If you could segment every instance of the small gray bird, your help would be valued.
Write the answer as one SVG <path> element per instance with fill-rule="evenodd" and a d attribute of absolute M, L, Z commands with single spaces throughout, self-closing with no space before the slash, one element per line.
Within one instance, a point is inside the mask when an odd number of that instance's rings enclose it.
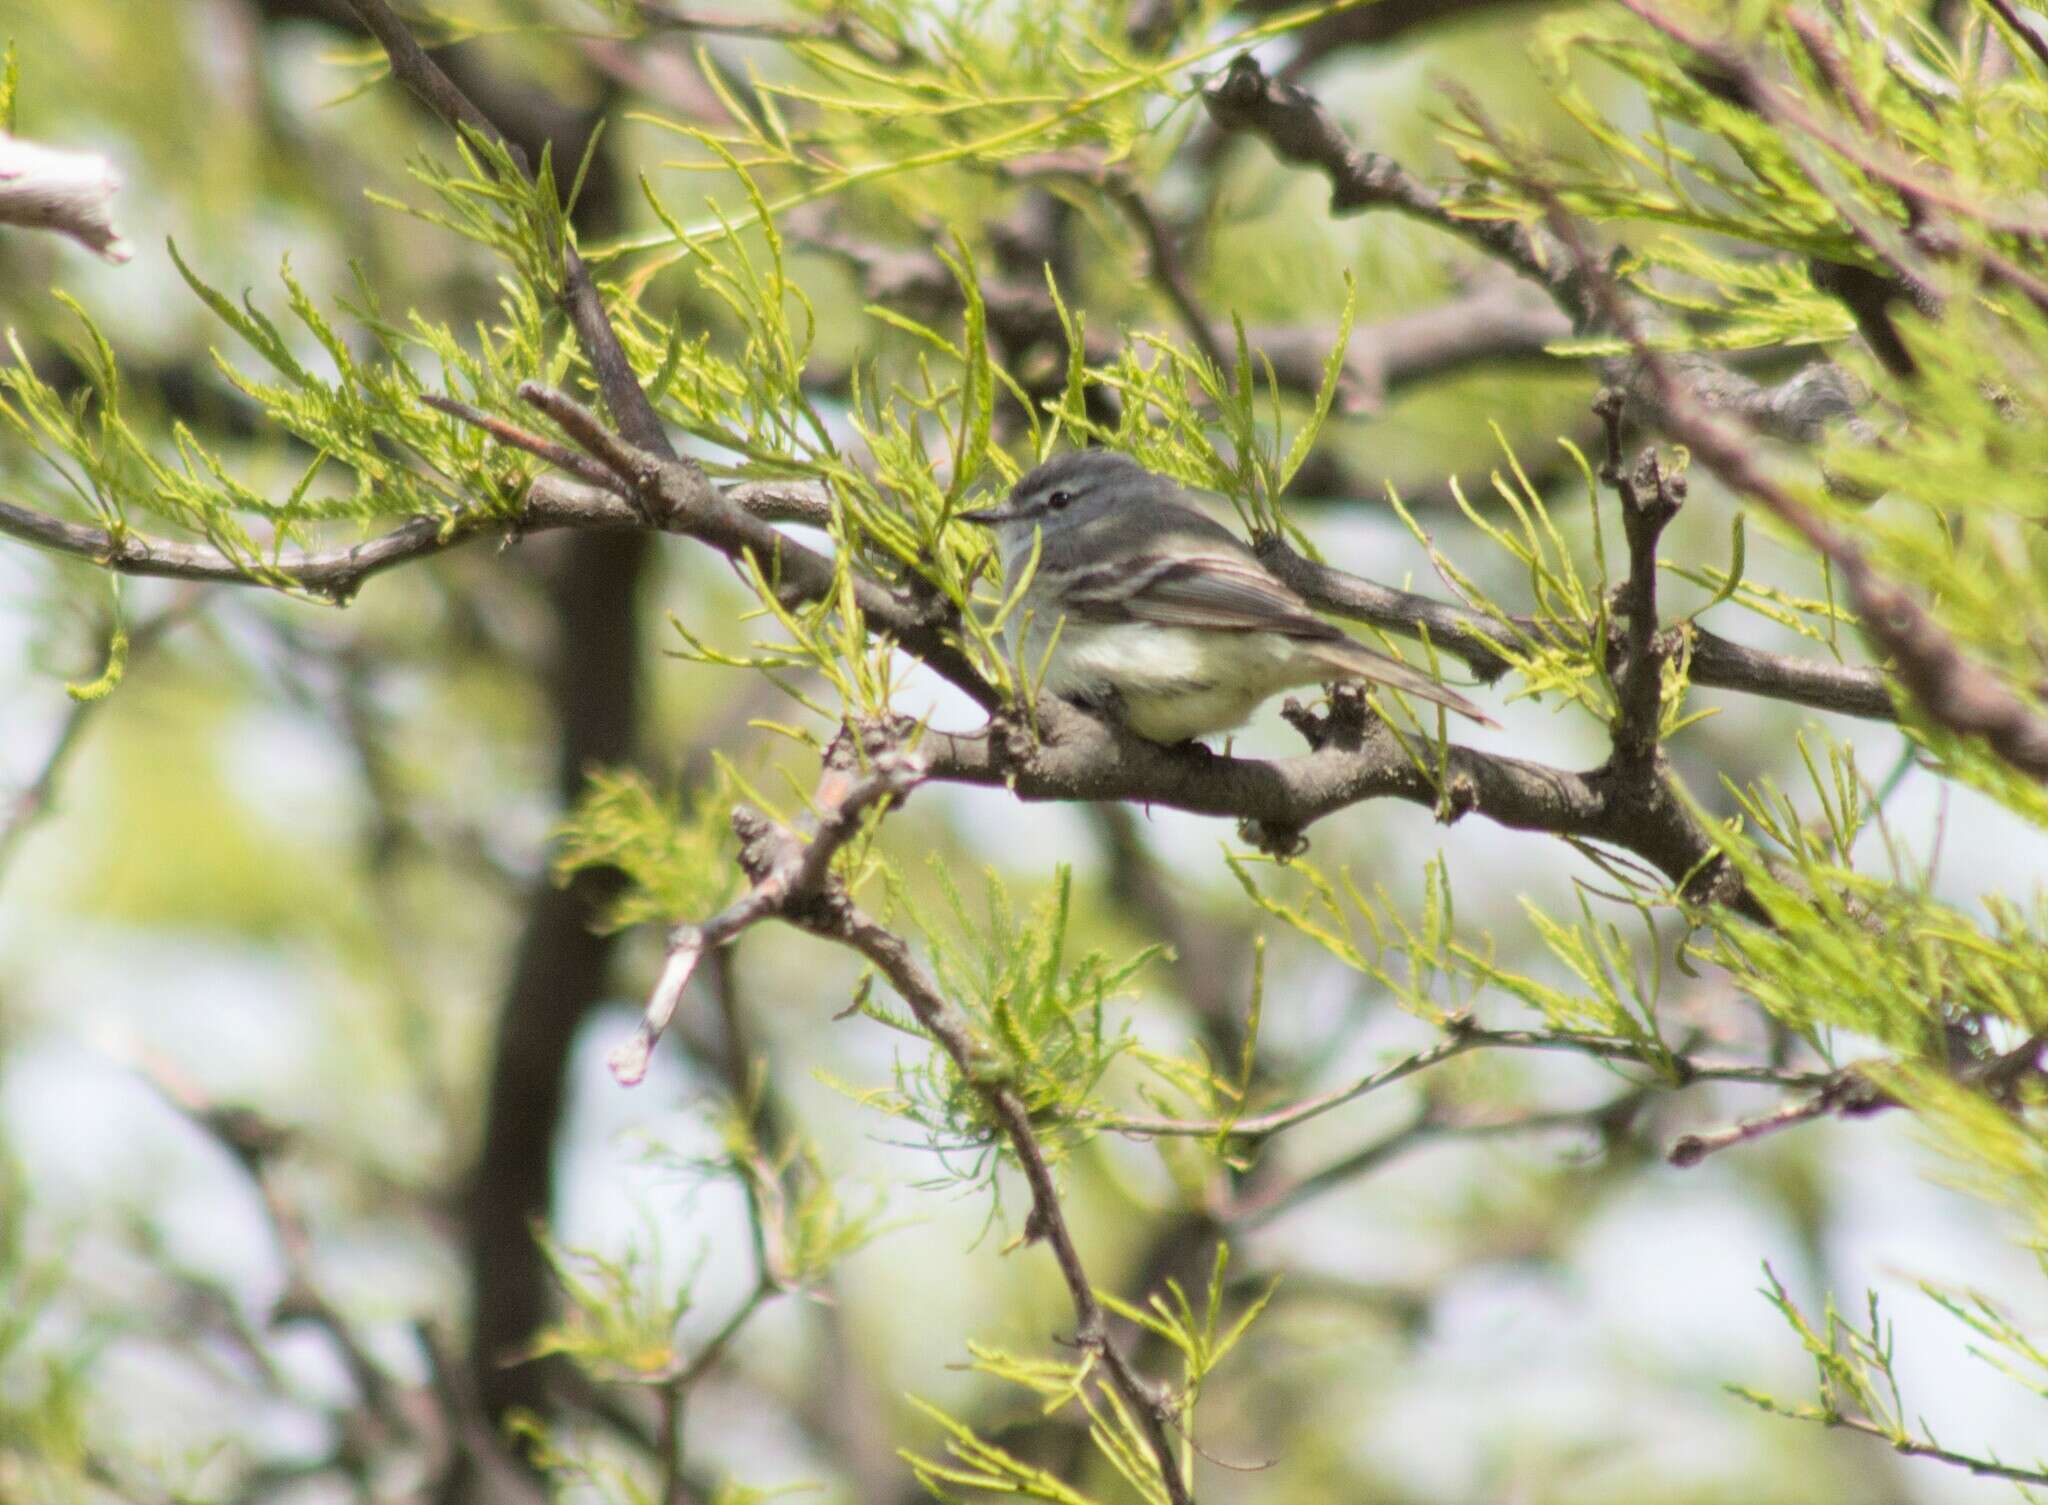
<path fill-rule="evenodd" d="M 1497 725 L 1472 703 L 1400 661 L 1366 648 L 1320 617 L 1227 529 L 1195 507 L 1176 483 L 1113 451 L 1091 450 L 1062 454 L 1024 475 L 1003 505 L 960 515 L 994 528 L 1005 573 L 1014 582 L 1040 537 L 1038 566 L 1015 620 L 1026 632 L 1019 661 L 1035 669 L 1056 626 L 1060 631 L 1042 688 L 1057 695 L 1119 716 L 1134 733 L 1171 744 L 1240 726 L 1256 707 L 1278 691 L 1314 683 L 1361 679 L 1431 700 L 1485 725 Z"/>

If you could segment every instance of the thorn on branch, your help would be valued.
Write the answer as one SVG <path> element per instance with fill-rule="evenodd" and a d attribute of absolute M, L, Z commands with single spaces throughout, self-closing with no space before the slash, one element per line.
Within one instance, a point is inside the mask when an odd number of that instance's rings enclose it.
<path fill-rule="evenodd" d="M 1608 485 L 1618 487 L 1622 482 L 1623 438 L 1623 421 L 1625 409 L 1625 396 L 1619 388 L 1605 387 L 1598 393 L 1592 406 L 1593 413 L 1601 420 L 1605 437 L 1604 459 L 1598 477 Z"/>

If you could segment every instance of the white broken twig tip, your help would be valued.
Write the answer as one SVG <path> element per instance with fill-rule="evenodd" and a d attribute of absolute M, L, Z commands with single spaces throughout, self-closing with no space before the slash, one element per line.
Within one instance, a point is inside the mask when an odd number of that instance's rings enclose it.
<path fill-rule="evenodd" d="M 55 231 L 67 235 L 111 262 L 119 264 L 132 258 L 133 250 L 112 224 L 111 201 L 122 180 L 108 158 L 98 153 L 68 151 L 43 146 L 0 133 L 0 224 Z"/>
<path fill-rule="evenodd" d="M 645 1077 L 656 1038 L 643 1021 L 631 1038 L 612 1049 L 607 1056 L 607 1064 L 617 1083 L 623 1087 L 637 1086 Z"/>
<path fill-rule="evenodd" d="M 705 948 L 702 932 L 694 927 L 680 927 L 675 934 L 661 972 L 634 1035 L 608 1053 L 607 1063 L 616 1081 L 623 1086 L 634 1086 L 644 1079 L 654 1047 L 667 1028 Z"/>

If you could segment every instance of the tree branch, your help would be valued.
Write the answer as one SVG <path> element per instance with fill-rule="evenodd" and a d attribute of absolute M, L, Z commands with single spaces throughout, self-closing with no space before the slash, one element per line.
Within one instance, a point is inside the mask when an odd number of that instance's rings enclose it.
<path fill-rule="evenodd" d="M 1683 1053 L 1661 1053 L 1633 1039 L 1581 1032 L 1483 1028 L 1472 1023 L 1468 1016 L 1454 1014 L 1445 1023 L 1446 1037 L 1437 1044 L 1330 1091 L 1252 1116 L 1209 1119 L 1111 1115 L 1090 1120 L 1091 1126 L 1139 1137 L 1231 1137 L 1256 1143 L 1471 1051 L 1494 1049 L 1561 1052 L 1647 1067 L 1678 1087 L 1717 1081 L 1824 1089 L 1837 1075 L 1735 1061 L 1702 1060 Z"/>
<path fill-rule="evenodd" d="M 1683 475 L 1665 475 L 1654 449 L 1645 449 L 1632 473 L 1624 470 L 1621 433 L 1623 397 L 1610 388 L 1594 404 L 1607 429 L 1607 449 L 1599 477 L 1618 493 L 1629 556 L 1629 575 L 1615 594 L 1625 619 L 1614 734 L 1617 756 L 1641 761 L 1655 756 L 1662 709 L 1662 667 L 1666 654 L 1660 642 L 1656 576 L 1658 543 L 1665 528 L 1678 513 L 1686 493 Z"/>
<path fill-rule="evenodd" d="M 134 252 L 112 223 L 111 202 L 122 181 L 108 158 L 97 153 L 76 152 L 43 146 L 0 132 L 0 224 L 61 233 L 115 264 L 127 262 Z"/>
<path fill-rule="evenodd" d="M 503 147 L 520 173 L 530 178 L 533 168 L 523 148 L 503 134 L 438 65 L 413 36 L 405 22 L 382 0 L 345 0 L 352 11 L 385 51 L 394 77 L 451 129 L 466 128 Z"/>
<path fill-rule="evenodd" d="M 1355 326 L 1339 380 L 1339 400 L 1349 412 L 1372 412 L 1389 396 L 1419 384 L 1490 362 L 1545 359 L 1546 346 L 1571 335 L 1571 323 L 1539 292 L 1513 278 L 1497 277 L 1441 304 Z M 801 217 L 791 238 L 842 261 L 856 273 L 868 301 L 941 310 L 960 307 L 962 296 L 957 279 L 932 251 L 866 241 L 814 217 Z M 1246 339 L 1252 350 L 1269 361 L 1283 390 L 1315 394 L 1339 331 L 1333 321 L 1294 324 L 1247 326 Z M 1066 335 L 1045 285 L 989 275 L 979 285 L 990 323 L 1013 349 L 1062 344 Z M 1206 352 L 1233 349 L 1236 331 L 1228 321 L 1202 321 L 1190 298 L 1190 333 Z M 1084 355 L 1097 365 L 1115 359 L 1122 345 L 1114 331 L 1092 326 L 1084 330 Z"/>
<path fill-rule="evenodd" d="M 974 735 L 927 731 L 923 744 L 934 780 L 1006 786 L 1024 800 L 1121 800 L 1237 819 L 1247 839 L 1269 851 L 1298 851 L 1303 830 L 1321 817 L 1364 800 L 1393 797 L 1426 807 L 1448 822 L 1475 812 L 1508 827 L 1601 841 L 1634 853 L 1699 896 L 1749 907 L 1738 882 L 1671 788 L 1608 765 L 1581 773 L 1452 745 L 1444 747 L 1441 778 L 1381 719 L 1364 714 L 1362 704 L 1317 726 L 1317 745 L 1306 755 L 1271 761 L 1241 759 L 1194 747 L 1163 747 L 1049 697 L 1036 707 L 1042 735 L 1036 743 L 1007 721 Z"/>
<path fill-rule="evenodd" d="M 46 513 L 0 500 L 0 532 L 46 549 L 84 559 L 117 573 L 290 589 L 344 604 L 372 575 L 490 534 L 508 536 L 561 528 L 608 530 L 633 529 L 645 525 L 635 509 L 615 496 L 551 476 L 536 479 L 518 509 L 502 513 L 478 509 L 449 518 L 415 517 L 361 544 L 318 550 L 278 550 L 266 559 L 238 560 L 215 546 L 157 539 L 124 528 L 118 531 L 67 522 Z"/>
<path fill-rule="evenodd" d="M 413 1439 L 418 1433 L 417 1419 L 409 1413 L 396 1382 L 373 1360 L 352 1323 L 328 1299 L 315 1279 L 311 1231 L 300 1208 L 276 1174 L 276 1161 L 292 1144 L 293 1132 L 248 1108 L 221 1104 L 171 1061 L 137 1045 L 125 1050 L 133 1066 L 166 1103 L 218 1145 L 240 1167 L 257 1193 L 284 1275 L 284 1283 L 269 1316 L 273 1325 L 297 1319 L 308 1321 L 327 1333 L 340 1355 L 364 1409 L 394 1439 Z"/>
<path fill-rule="evenodd" d="M 1609 1140 L 1627 1124 L 1644 1102 L 1648 1088 L 1633 1088 L 1610 1100 L 1580 1109 L 1538 1109 L 1471 1121 L 1447 1119 L 1435 1105 L 1427 1103 L 1404 1125 L 1304 1175 L 1233 1198 L 1214 1211 L 1218 1222 L 1240 1231 L 1266 1224 L 1320 1195 L 1377 1170 L 1406 1152 L 1440 1140 L 1515 1137 L 1572 1130 L 1597 1132 Z"/>
<path fill-rule="evenodd" d="M 1574 267 L 1556 255 L 1542 234 L 1512 220 L 1459 217 L 1448 199 L 1387 156 L 1357 150 L 1319 101 L 1297 85 L 1268 77 L 1251 53 L 1242 53 L 1201 92 L 1209 116 L 1225 131 L 1251 131 L 1262 137 L 1282 160 L 1319 170 L 1331 183 L 1330 213 L 1338 218 L 1374 209 L 1391 209 L 1447 231 L 1545 288 L 1580 328 L 1590 313 Z"/>
<path fill-rule="evenodd" d="M 742 900 L 703 924 L 679 926 L 638 1034 L 613 1055 L 613 1070 L 623 1083 L 637 1081 L 648 1051 L 673 1012 L 674 1000 L 707 946 L 722 943 L 750 924 L 772 917 L 859 951 L 884 975 L 985 1106 L 1007 1140 L 1032 1192 L 1032 1210 L 1026 1225 L 1026 1240 L 1050 1244 L 1077 1317 L 1075 1343 L 1101 1364 L 1117 1394 L 1141 1423 L 1171 1503 L 1191 1505 L 1192 1497 L 1168 1429 L 1174 1409 L 1135 1369 L 1109 1336 L 1107 1317 L 1067 1226 L 1048 1159 L 1022 1100 L 1005 1079 L 989 1071 L 985 1052 L 966 1016 L 950 1002 L 900 938 L 861 911 L 831 871 L 832 858 L 857 831 L 864 811 L 897 802 L 926 776 L 926 761 L 896 745 L 901 728 L 876 728 L 864 739 L 844 732 L 830 750 L 813 806 L 814 831 L 808 840 L 744 806 L 734 814 L 742 845 L 740 862 L 752 885 Z"/>
<path fill-rule="evenodd" d="M 882 66 L 895 66 L 909 60 L 904 49 L 879 33 L 849 10 L 833 12 L 820 21 L 769 19 L 733 14 L 687 10 L 666 0 L 637 0 L 636 13 L 650 29 L 778 41 L 785 44 L 838 43 Z"/>
<path fill-rule="evenodd" d="M 800 914 L 824 899 L 833 858 L 857 834 L 866 811 L 899 802 L 925 775 L 923 762 L 886 746 L 877 752 L 870 771 L 859 778 L 851 739 L 843 736 L 830 752 L 813 804 L 808 839 L 799 839 L 748 805 L 735 806 L 731 825 L 741 844 L 739 861 L 751 884 L 742 898 L 704 922 L 679 924 L 672 933 L 662 969 L 634 1036 L 612 1051 L 607 1062 L 620 1085 L 636 1086 L 644 1077 L 653 1048 L 667 1028 L 682 995 L 705 952 L 726 945 L 762 919 Z"/>
<path fill-rule="evenodd" d="M 376 574 L 489 536 L 509 543 L 529 534 L 555 530 L 630 531 L 649 526 L 640 511 L 620 497 L 617 476 L 606 470 L 607 490 L 555 477 L 537 477 L 519 507 L 502 513 L 479 509 L 447 518 L 416 516 L 360 544 L 316 550 L 278 549 L 263 558 L 243 562 L 215 546 L 159 539 L 124 528 L 119 531 L 64 521 L 48 513 L 0 500 L 0 533 L 125 574 L 293 590 L 344 605 Z M 763 523 L 783 521 L 822 526 L 830 520 L 830 503 L 822 487 L 806 482 L 741 482 L 723 488 L 724 497 L 735 509 Z"/>
<path fill-rule="evenodd" d="M 2029 21 L 2010 0 L 1984 0 L 2005 25 L 2037 59 L 2044 67 L 2048 67 L 2048 36 L 2044 36 L 2037 23 Z"/>
<path fill-rule="evenodd" d="M 1591 295 L 1582 269 L 1551 233 L 1514 220 L 1465 216 L 1452 197 L 1430 186 L 1393 159 L 1357 149 L 1317 98 L 1294 84 L 1267 76 L 1249 52 L 1235 57 L 1223 74 L 1204 88 L 1203 103 L 1220 128 L 1259 134 L 1282 160 L 1318 170 L 1331 182 L 1331 214 L 1340 217 L 1375 209 L 1394 210 L 1455 236 L 1544 289 L 1578 333 L 1602 327 L 1606 302 Z M 1715 409 L 1736 411 L 1761 432 L 1795 443 L 1813 445 L 1835 424 L 1855 421 L 1858 392 L 1850 377 L 1824 362 L 1806 369 L 1774 389 L 1701 355 L 1671 358 L 1684 369 L 1697 397 Z M 1608 379 L 1648 405 L 1654 399 L 1627 362 L 1606 362 Z"/>
<path fill-rule="evenodd" d="M 1982 736 L 1993 751 L 2012 766 L 2038 780 L 2048 780 L 2048 719 L 2033 710 L 1989 670 L 1966 656 L 1932 617 L 1902 588 L 1880 574 L 1852 540 L 1763 470 L 1750 439 L 1702 405 L 1659 354 L 1650 348 L 1623 297 L 1598 271 L 1574 224 L 1552 200 L 1551 226 L 1576 263 L 1587 269 L 1591 286 L 1614 324 L 1636 349 L 1643 373 L 1658 395 L 1665 430 L 1732 490 L 1764 506 L 1841 572 L 1862 628 L 1893 660 L 1893 673 L 1931 721 L 1961 736 Z"/>
<path fill-rule="evenodd" d="M 1844 1414 L 1817 1417 L 1825 1426 L 1856 1432 L 1882 1440 L 1899 1455 L 1929 1459 L 1959 1468 L 1974 1476 L 1999 1479 L 2023 1485 L 2048 1486 L 2048 1466 L 2027 1467 L 2010 1465 L 1961 1453 L 1938 1445 L 1932 1441 L 1899 1436 L 1893 1430 L 1868 1419 Z"/>
<path fill-rule="evenodd" d="M 1318 610 L 1412 637 L 1427 635 L 1433 645 L 1459 656 L 1482 682 L 1494 683 L 1511 667 L 1499 651 L 1504 634 L 1503 624 L 1478 611 L 1383 585 L 1305 558 L 1282 538 L 1272 536 L 1255 546 L 1263 563 Z M 1897 713 L 1879 669 L 1849 666 L 1743 646 L 1693 623 L 1685 627 L 1692 639 L 1690 678 L 1693 684 L 1751 694 L 1869 719 L 1894 720 Z M 1533 628 L 1533 619 L 1512 618 L 1516 625 Z"/>
<path fill-rule="evenodd" d="M 35 823 L 55 808 L 58 789 L 87 724 L 108 698 L 100 694 L 75 695 L 59 729 L 34 777 L 11 801 L 0 821 L 0 886 L 4 886 L 6 872 L 15 853 Z M 129 672 L 173 630 L 198 610 L 203 592 L 194 588 L 139 624 L 127 637 L 127 668 Z"/>

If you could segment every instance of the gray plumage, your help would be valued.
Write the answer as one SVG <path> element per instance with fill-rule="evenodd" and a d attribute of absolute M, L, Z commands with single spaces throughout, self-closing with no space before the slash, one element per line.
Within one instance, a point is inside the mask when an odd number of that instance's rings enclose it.
<path fill-rule="evenodd" d="M 1017 617 L 1021 663 L 1035 668 L 1049 641 L 1055 644 L 1043 687 L 1055 694 L 1117 713 L 1139 736 L 1171 743 L 1237 727 L 1263 701 L 1283 689 L 1336 680 L 1366 680 L 1430 700 L 1487 725 L 1496 724 L 1473 704 L 1413 667 L 1364 647 L 1321 618 L 1233 534 L 1191 503 L 1177 484 L 1114 452 L 1091 450 L 1063 454 L 1025 475 L 1002 506 L 962 516 L 994 528 L 1006 576 L 1014 582 L 1038 545 L 1038 565 Z"/>

